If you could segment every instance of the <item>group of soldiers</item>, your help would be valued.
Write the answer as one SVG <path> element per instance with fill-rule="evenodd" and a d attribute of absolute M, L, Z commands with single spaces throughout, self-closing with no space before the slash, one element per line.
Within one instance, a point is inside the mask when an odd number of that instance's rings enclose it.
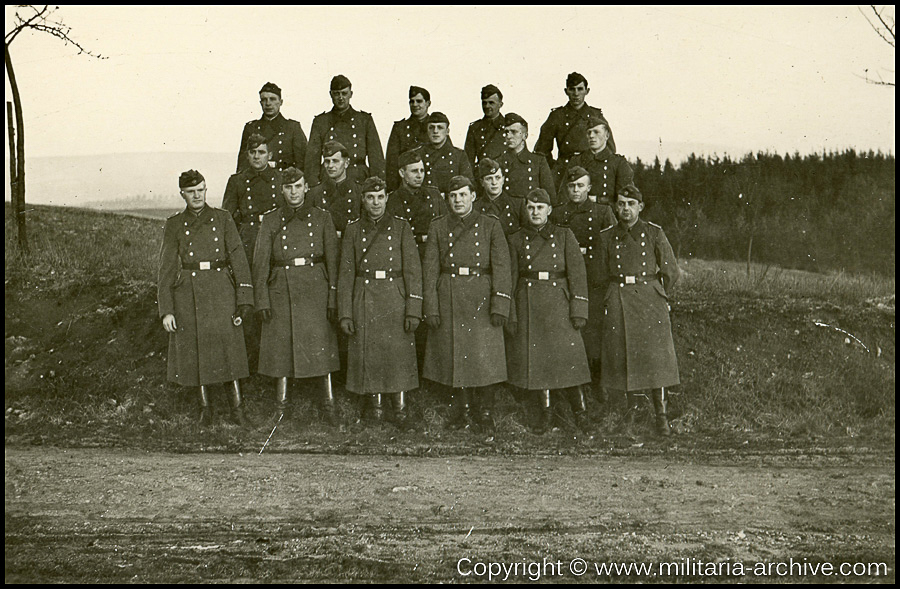
<path fill-rule="evenodd" d="M 282 92 L 269 82 L 259 92 L 263 116 L 244 125 L 235 174 L 228 179 L 221 209 L 206 205 L 206 180 L 194 169 L 182 174 L 178 183 L 187 208 L 166 220 L 159 270 L 159 313 L 169 338 L 168 380 L 200 389 L 201 422 L 211 423 L 209 385 L 230 383 L 232 420 L 246 426 L 240 382 L 252 372 L 274 377 L 277 421 L 289 414 L 289 379 L 322 378 L 325 417 L 335 422 L 332 374 L 342 373 L 345 390 L 361 396 L 364 414 L 380 419 L 388 402 L 398 425 L 408 427 L 407 395 L 428 381 L 451 391 L 451 425 L 493 429 L 494 395 L 505 386 L 519 399 L 536 399 L 539 410 L 534 430 L 542 433 L 554 426 L 551 398 L 569 403 L 577 426 L 589 432 L 584 390 L 624 392 L 627 415 L 632 415 L 639 395 L 652 398 L 658 433 L 669 436 L 665 389 L 679 383 L 667 300 L 680 272 L 662 228 L 639 218 L 644 204 L 626 159 L 616 153 L 611 127 L 600 109 L 587 105 L 588 81 L 574 72 L 566 79 L 567 104 L 551 111 L 531 152 L 527 147 L 528 123 L 516 113 L 502 114 L 503 94 L 494 84 L 480 91 L 484 117 L 470 124 L 463 150 L 449 140 L 449 119 L 432 111 L 429 91 L 414 85 L 409 90 L 410 116 L 394 124 L 384 153 L 371 115 L 351 107 L 352 87 L 346 76 L 334 76 L 329 87 L 333 108 L 313 118 L 308 140 L 300 124 L 281 115 Z"/>

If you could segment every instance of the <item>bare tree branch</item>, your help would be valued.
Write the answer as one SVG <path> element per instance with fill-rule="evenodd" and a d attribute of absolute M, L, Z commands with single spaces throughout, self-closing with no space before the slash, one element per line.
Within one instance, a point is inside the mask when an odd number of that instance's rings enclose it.
<path fill-rule="evenodd" d="M 870 4 L 869 8 L 875 20 L 860 7 L 857 8 L 878 36 L 893 48 L 895 48 L 895 19 L 892 12 L 887 12 L 890 7 L 886 6 L 878 7 Z M 865 79 L 868 84 L 895 87 L 895 81 L 887 81 L 883 79 L 880 73 L 875 72 L 877 79 L 871 78 L 868 69 L 865 69 Z"/>

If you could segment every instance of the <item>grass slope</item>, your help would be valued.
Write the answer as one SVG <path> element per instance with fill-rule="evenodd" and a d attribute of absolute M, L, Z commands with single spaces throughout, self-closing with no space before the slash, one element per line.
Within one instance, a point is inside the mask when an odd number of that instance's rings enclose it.
<path fill-rule="evenodd" d="M 685 275 L 673 298 L 673 326 L 683 385 L 673 390 L 671 411 L 677 436 L 665 444 L 651 436 L 649 422 L 629 431 L 600 399 L 591 399 L 589 410 L 603 430 L 591 439 L 565 428 L 541 438 L 528 432 L 532 408 L 505 394 L 498 399 L 496 436 L 486 438 L 444 428 L 448 404 L 444 392 L 426 391 L 411 397 L 414 431 L 401 433 L 390 427 L 363 427 L 355 422 L 358 411 L 352 399 L 338 391 L 342 420 L 340 428 L 322 426 L 317 408 L 315 383 L 297 383 L 293 392 L 297 418 L 280 425 L 269 451 L 317 451 L 427 455 L 465 453 L 593 453 L 707 449 L 797 448 L 866 446 L 893 449 L 895 417 L 894 282 L 885 278 L 815 274 L 753 266 L 749 277 L 743 264 L 683 260 Z M 28 212 L 33 251 L 28 257 L 16 255 L 10 209 L 6 207 L 5 442 L 72 446 L 121 446 L 182 451 L 227 449 L 256 452 L 272 430 L 273 380 L 256 375 L 244 384 L 248 410 L 257 427 L 243 430 L 223 422 L 203 431 L 196 426 L 196 393 L 165 382 L 166 336 L 157 317 L 155 279 L 163 221 L 63 208 L 38 207 Z"/>

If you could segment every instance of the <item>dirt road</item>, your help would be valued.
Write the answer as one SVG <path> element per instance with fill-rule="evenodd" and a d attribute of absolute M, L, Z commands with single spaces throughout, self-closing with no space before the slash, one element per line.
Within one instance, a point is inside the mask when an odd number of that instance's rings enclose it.
<path fill-rule="evenodd" d="M 712 458 L 701 464 L 682 458 L 643 457 L 481 457 L 413 458 L 284 454 L 153 454 L 134 451 L 7 448 L 5 454 L 5 582 L 395 581 L 457 582 L 505 579 L 517 581 L 785 581 L 777 572 L 794 570 L 791 581 L 825 580 L 893 582 L 895 555 L 895 475 L 893 455 L 849 460 L 818 456 L 765 464 Z M 838 575 L 841 563 L 885 563 L 886 567 L 868 569 L 866 577 Z M 649 579 L 641 572 L 600 568 L 616 562 L 652 564 Z M 758 576 L 760 563 L 769 563 L 769 575 Z M 838 578 L 823 575 L 830 562 Z M 654 563 L 677 563 L 664 570 Z"/>

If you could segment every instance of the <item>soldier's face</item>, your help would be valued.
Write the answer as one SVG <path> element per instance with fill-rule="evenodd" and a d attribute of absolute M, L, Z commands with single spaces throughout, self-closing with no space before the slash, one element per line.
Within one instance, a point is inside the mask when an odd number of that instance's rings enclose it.
<path fill-rule="evenodd" d="M 340 151 L 334 154 L 323 158 L 323 166 L 328 177 L 333 180 L 341 180 L 344 176 L 349 166 L 349 158 L 345 158 Z"/>
<path fill-rule="evenodd" d="M 503 103 L 497 94 L 494 94 L 489 97 L 481 100 L 483 112 L 486 118 L 492 119 L 498 115 Z"/>
<path fill-rule="evenodd" d="M 589 147 L 594 152 L 600 151 L 606 147 L 609 136 L 609 132 L 605 125 L 601 124 L 587 130 L 587 135 Z"/>
<path fill-rule="evenodd" d="M 482 185 L 490 197 L 494 198 L 500 195 L 502 191 L 504 182 L 503 170 L 499 169 L 492 174 L 487 174 L 482 177 L 481 181 Z"/>
<path fill-rule="evenodd" d="M 409 106 L 411 115 L 420 119 L 426 115 L 431 105 L 431 101 L 424 98 L 422 94 L 418 94 L 409 99 Z"/>
<path fill-rule="evenodd" d="M 260 92 L 260 102 L 264 115 L 271 118 L 279 114 L 283 101 L 277 94 L 268 92 Z"/>
<path fill-rule="evenodd" d="M 541 227 L 546 223 L 552 210 L 551 206 L 545 203 L 530 201 L 526 201 L 526 212 L 532 225 L 536 227 Z"/>
<path fill-rule="evenodd" d="M 616 212 L 621 223 L 630 226 L 635 223 L 644 207 L 644 203 L 636 199 L 618 195 L 616 203 Z"/>
<path fill-rule="evenodd" d="M 349 87 L 343 89 L 330 91 L 330 95 L 335 108 L 340 111 L 346 110 L 349 106 L 352 95 L 352 89 Z"/>
<path fill-rule="evenodd" d="M 468 215 L 471 212 L 475 195 L 467 185 L 457 190 L 450 192 L 447 197 L 450 208 L 455 214 L 461 217 Z"/>
<path fill-rule="evenodd" d="M 296 182 L 292 184 L 282 184 L 282 194 L 285 201 L 291 208 L 297 208 L 303 205 L 308 187 L 305 178 L 301 178 Z"/>
<path fill-rule="evenodd" d="M 385 211 L 388 198 L 384 189 L 377 192 L 368 192 L 363 195 L 363 206 L 368 215 L 373 219 L 378 219 L 382 217 Z"/>
<path fill-rule="evenodd" d="M 590 90 L 584 82 L 581 82 L 574 86 L 566 87 L 565 92 L 569 99 L 569 103 L 576 109 L 581 107 L 585 102 L 586 97 Z"/>
<path fill-rule="evenodd" d="M 419 161 L 408 165 L 400 169 L 399 173 L 403 182 L 412 188 L 420 188 L 423 182 L 425 174 L 423 162 Z"/>
<path fill-rule="evenodd" d="M 506 147 L 511 150 L 518 151 L 523 145 L 528 136 L 527 131 L 521 123 L 514 123 L 514 124 L 507 126 L 504 131 L 504 139 Z"/>
<path fill-rule="evenodd" d="M 449 126 L 445 123 L 428 123 L 427 128 L 428 136 L 429 140 L 432 144 L 440 146 L 446 141 L 449 133 Z"/>
<path fill-rule="evenodd" d="M 590 177 L 586 175 L 578 179 L 567 184 L 569 200 L 574 203 L 579 204 L 586 200 L 591 187 Z"/>
<path fill-rule="evenodd" d="M 203 209 L 205 205 L 207 187 L 204 180 L 195 186 L 183 188 L 180 191 L 181 196 L 185 201 L 187 208 L 194 212 L 198 212 Z"/>
<path fill-rule="evenodd" d="M 267 167 L 270 159 L 270 154 L 266 144 L 262 144 L 255 148 L 248 149 L 248 157 L 249 163 L 252 169 L 259 171 Z"/>

